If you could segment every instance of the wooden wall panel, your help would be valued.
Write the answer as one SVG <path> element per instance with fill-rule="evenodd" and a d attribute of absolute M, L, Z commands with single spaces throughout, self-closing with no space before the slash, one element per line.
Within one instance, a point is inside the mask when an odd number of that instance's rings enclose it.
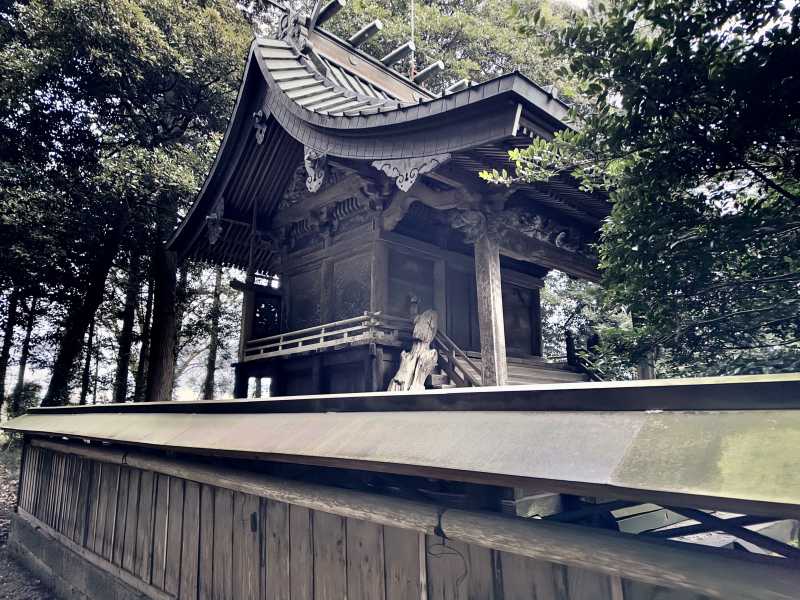
<path fill-rule="evenodd" d="M 85 546 L 89 549 L 94 551 L 96 547 L 99 499 L 102 481 L 103 468 L 103 464 L 94 462 L 91 472 L 87 501 L 87 519 L 85 541 Z"/>
<path fill-rule="evenodd" d="M 290 551 L 290 595 L 292 600 L 314 600 L 314 555 L 313 528 L 310 509 L 289 505 L 289 521 L 290 531 L 289 535 Z"/>
<path fill-rule="evenodd" d="M 151 578 L 151 568 L 153 552 L 153 546 L 154 488 L 155 478 L 152 472 L 143 471 L 140 476 L 139 489 L 139 506 L 138 510 L 134 574 L 144 581 L 149 582 Z"/>
<path fill-rule="evenodd" d="M 233 596 L 238 600 L 258 600 L 261 594 L 260 549 L 260 506 L 259 499 L 251 495 L 237 492 L 234 496 L 233 545 L 232 565 L 233 571 Z"/>
<path fill-rule="evenodd" d="M 266 600 L 288 600 L 290 596 L 290 549 L 289 526 L 289 504 L 268 500 L 264 500 L 266 517 L 266 525 L 263 529 L 263 534 L 265 538 L 266 556 L 265 582 L 264 587 Z"/>
<path fill-rule="evenodd" d="M 165 582 L 167 530 L 169 515 L 169 497 L 170 489 L 168 476 L 160 474 L 155 477 L 154 483 L 155 487 L 154 496 L 155 500 L 153 514 L 153 554 L 151 578 L 151 584 L 161 590 L 165 590 Z"/>
<path fill-rule="evenodd" d="M 317 511 L 313 511 L 312 518 L 313 525 L 314 595 L 314 600 L 339 600 L 347 597 L 346 519 L 337 515 Z"/>
<path fill-rule="evenodd" d="M 348 600 L 385 600 L 386 581 L 384 560 L 385 556 L 383 526 L 356 519 L 347 519 L 346 527 L 347 595 Z"/>
<path fill-rule="evenodd" d="M 290 600 L 411 600 L 577 600 L 708 600 L 701 596 L 610 577 L 584 569 L 557 565 L 438 537 L 313 510 L 179 478 L 57 453 L 39 448 L 28 448 L 22 471 L 19 506 L 76 543 L 172 597 L 183 599 Z"/>
<path fill-rule="evenodd" d="M 419 598 L 421 587 L 420 569 L 424 556 L 420 557 L 420 542 L 421 534 L 413 531 L 390 527 L 383 527 L 383 534 L 386 592 L 386 600 L 403 600 L 407 598 Z"/>
<path fill-rule="evenodd" d="M 214 516 L 214 550 L 213 597 L 218 600 L 233 600 L 232 585 L 233 510 L 233 491 L 216 488 L 215 493 Z"/>
<path fill-rule="evenodd" d="M 116 522 L 116 517 L 121 471 L 119 466 L 115 465 L 109 465 L 105 482 L 105 488 L 102 493 L 103 499 L 103 518 L 102 545 L 99 552 L 105 559 L 112 561 L 113 544 Z"/>
<path fill-rule="evenodd" d="M 612 600 L 611 591 L 610 578 L 606 576 L 582 568 L 568 567 L 566 571 L 567 588 L 568 592 L 567 597 L 571 600 Z"/>
<path fill-rule="evenodd" d="M 567 600 L 568 596 L 565 574 L 565 569 L 559 565 L 536 560 L 505 552 L 499 552 L 499 557 L 502 574 L 502 586 L 504 600 Z"/>
<path fill-rule="evenodd" d="M 198 598 L 198 571 L 200 554 L 201 503 L 201 494 L 200 485 L 191 481 L 185 481 L 184 493 L 183 521 L 180 550 L 180 563 L 176 573 L 180 576 L 179 593 L 179 598 L 183 600 L 194 599 Z"/>
<path fill-rule="evenodd" d="M 122 568 L 129 572 L 133 573 L 135 569 L 135 556 L 137 545 L 137 537 L 139 502 L 141 471 L 137 469 L 131 469 L 129 476 L 127 509 L 125 520 L 125 546 L 122 557 Z"/>
<path fill-rule="evenodd" d="M 426 536 L 426 559 L 428 600 L 454 600 L 467 597 L 467 580 L 469 573 L 468 559 L 466 551 L 466 545 L 460 542 L 444 540 L 434 536 Z"/>
<path fill-rule="evenodd" d="M 200 493 L 199 540 L 198 575 L 198 600 L 209 600 L 213 599 L 214 545 L 214 530 L 215 514 L 214 509 L 215 503 L 214 496 L 215 488 L 208 485 L 202 485 Z"/>
<path fill-rule="evenodd" d="M 164 590 L 173 596 L 177 596 L 179 589 L 181 561 L 183 519 L 184 515 L 184 479 L 169 477 L 169 501 L 165 566 L 165 573 Z"/>

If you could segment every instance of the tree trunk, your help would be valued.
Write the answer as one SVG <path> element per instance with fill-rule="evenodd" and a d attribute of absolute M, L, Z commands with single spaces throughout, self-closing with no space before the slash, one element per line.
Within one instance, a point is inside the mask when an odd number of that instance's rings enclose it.
<path fill-rule="evenodd" d="M 178 279 L 176 291 L 176 305 L 175 332 L 176 342 L 175 340 L 174 359 L 177 366 L 178 357 L 180 353 L 182 340 L 181 341 L 182 325 L 185 314 L 188 291 L 188 268 L 185 262 L 180 267 L 178 273 Z"/>
<path fill-rule="evenodd" d="M 148 288 L 145 311 L 144 321 L 141 328 L 141 344 L 135 380 L 134 402 L 141 402 L 145 400 L 146 380 L 149 369 L 149 349 L 153 302 L 153 289 L 154 285 L 152 278 L 148 282 Z"/>
<path fill-rule="evenodd" d="M 9 296 L 7 310 L 7 317 L 4 329 L 4 335 L 2 347 L 0 350 L 0 411 L 5 400 L 5 381 L 10 355 L 11 348 L 13 343 L 13 335 L 17 317 L 17 307 L 19 299 L 18 289 L 13 288 Z"/>
<path fill-rule="evenodd" d="M 95 320 L 93 317 L 89 325 L 87 344 L 85 346 L 85 358 L 82 373 L 79 405 L 85 405 L 88 394 L 91 376 L 91 364 L 94 341 L 94 334 Z"/>
<path fill-rule="evenodd" d="M 152 402 L 171 400 L 174 381 L 177 314 L 176 309 L 176 281 L 177 259 L 176 253 L 166 250 L 166 244 L 177 220 L 177 207 L 174 199 L 164 195 L 159 200 L 159 213 L 157 225 L 158 239 L 153 259 L 154 287 L 154 313 L 151 333 L 149 369 L 145 399 Z"/>
<path fill-rule="evenodd" d="M 33 298 L 30 302 L 26 323 L 25 335 L 21 349 L 16 385 L 14 391 L 9 412 L 15 416 L 21 413 L 21 409 L 20 404 L 24 386 L 24 379 L 28 360 L 33 327 L 35 323 L 35 319 L 37 299 Z"/>
<path fill-rule="evenodd" d="M 95 360 L 94 369 L 93 384 L 92 403 L 94 406 L 97 402 L 97 398 L 99 375 L 100 349 L 99 344 L 95 340 L 94 349 L 94 362 Z"/>
<path fill-rule="evenodd" d="M 41 406 L 56 406 L 66 404 L 69 394 L 69 386 L 75 364 L 81 352 L 84 336 L 103 299 L 106 279 L 117 254 L 130 218 L 130 214 L 126 206 L 117 217 L 113 227 L 98 250 L 95 262 L 90 266 L 86 278 L 87 283 L 82 299 L 71 306 L 63 325 L 63 334 L 57 355 L 53 365 L 50 384 Z"/>
<path fill-rule="evenodd" d="M 222 268 L 217 266 L 215 277 L 215 282 L 213 292 L 213 299 L 210 317 L 210 338 L 205 379 L 202 390 L 202 398 L 205 400 L 211 400 L 214 396 L 216 363 L 219 340 L 219 325 L 221 305 L 220 297 L 221 293 L 222 275 Z"/>
<path fill-rule="evenodd" d="M 126 402 L 128 391 L 128 380 L 130 368 L 135 312 L 140 286 L 140 252 L 134 243 L 134 247 L 131 251 L 126 288 L 125 301 L 122 313 L 122 326 L 118 340 L 118 351 L 113 393 L 113 403 Z"/>

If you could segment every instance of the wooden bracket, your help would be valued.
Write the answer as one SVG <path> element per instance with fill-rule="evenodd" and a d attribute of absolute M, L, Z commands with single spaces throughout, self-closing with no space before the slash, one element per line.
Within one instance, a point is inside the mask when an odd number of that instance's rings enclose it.
<path fill-rule="evenodd" d="M 378 160 L 371 163 L 373 167 L 381 171 L 389 177 L 394 179 L 397 186 L 401 191 L 405 192 L 409 191 L 416 181 L 419 175 L 429 172 L 443 164 L 451 158 L 451 154 L 448 153 L 429 156 L 395 159 Z"/>

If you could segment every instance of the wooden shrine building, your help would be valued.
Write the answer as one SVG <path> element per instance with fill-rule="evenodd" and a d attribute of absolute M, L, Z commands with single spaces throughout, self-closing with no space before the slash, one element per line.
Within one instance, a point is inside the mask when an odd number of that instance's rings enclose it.
<path fill-rule="evenodd" d="M 430 348 L 436 351 L 427 387 L 492 385 L 583 380 L 585 376 L 570 365 L 543 361 L 539 296 L 543 276 L 552 268 L 589 281 L 598 278 L 592 247 L 609 206 L 605 199 L 581 192 L 569 178 L 505 187 L 484 183 L 477 175 L 482 169 L 509 168 L 508 150 L 528 146 L 534 137 L 550 138 L 563 127 L 568 108 L 551 94 L 516 72 L 479 83 L 461 81 L 439 95 L 423 87 L 426 80 L 443 67 L 437 62 L 410 79 L 391 67 L 413 48 L 409 43 L 380 59 L 359 51 L 359 45 L 380 26 L 373 24 L 344 41 L 319 27 L 336 10 L 325 8 L 308 20 L 287 13 L 278 39 L 256 39 L 252 45 L 237 103 L 217 159 L 197 200 L 170 244 L 181 258 L 189 257 L 246 271 L 235 397 L 246 397 L 250 378 L 271 377 L 273 395 L 387 390 L 400 366 L 401 351 L 412 346 L 413 318 L 431 309 L 436 313 Z M 411 382 L 400 382 L 395 389 L 409 389 Z"/>

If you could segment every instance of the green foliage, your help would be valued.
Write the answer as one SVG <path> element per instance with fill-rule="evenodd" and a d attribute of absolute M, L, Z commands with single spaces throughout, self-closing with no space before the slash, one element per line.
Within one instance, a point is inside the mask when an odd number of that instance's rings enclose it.
<path fill-rule="evenodd" d="M 545 45 L 539 37 L 527 35 L 509 26 L 514 14 L 532 12 L 539 9 L 544 24 L 551 29 L 561 28 L 572 15 L 569 4 L 544 0 L 527 0 L 513 4 L 505 0 L 473 0 L 454 2 L 446 0 L 435 0 L 431 2 L 415 2 L 415 39 L 417 50 L 415 59 L 417 71 L 436 60 L 443 60 L 447 72 L 425 84 L 432 89 L 438 89 L 463 78 L 482 81 L 517 69 L 542 85 L 556 85 L 566 97 L 577 93 L 577 84 L 569 77 L 557 77 L 555 68 L 565 60 L 545 56 Z M 380 18 L 385 28 L 364 46 L 364 50 L 379 58 L 411 38 L 410 5 L 409 0 L 393 0 L 389 2 L 374 0 L 352 0 L 342 12 L 328 24 L 333 32 L 347 38 L 372 19 Z M 394 68 L 407 73 L 410 67 L 407 59 Z"/>
<path fill-rule="evenodd" d="M 629 314 L 618 306 L 605 302 L 602 288 L 592 283 L 571 278 L 558 271 L 551 271 L 546 277 L 541 293 L 543 350 L 545 356 L 551 359 L 563 359 L 566 346 L 566 331 L 571 332 L 578 351 L 602 373 L 605 379 L 631 379 L 637 359 L 643 351 L 635 347 L 631 340 L 632 327 Z"/>
<path fill-rule="evenodd" d="M 42 385 L 34 382 L 25 382 L 22 387 L 21 392 L 15 402 L 11 403 L 8 408 L 8 416 L 10 419 L 23 414 L 29 409 L 37 406 L 41 398 Z"/>
<path fill-rule="evenodd" d="M 68 334 L 79 339 L 85 330 L 79 315 L 94 312 L 98 305 L 85 305 L 88 289 L 102 285 L 109 267 L 99 268 L 105 256 L 124 257 L 124 251 L 135 246 L 148 258 L 157 243 L 157 223 L 175 221 L 175 212 L 189 206 L 206 174 L 231 111 L 251 35 L 250 27 L 233 1 L 219 0 L 176 2 L 169 0 L 33 0 L 5 3 L 0 10 L 0 230 L 0 286 L 22 288 L 24 296 L 45 297 L 51 341 L 58 342 Z M 77 358 L 73 350 L 68 353 L 71 362 Z"/>
<path fill-rule="evenodd" d="M 768 1 L 621 0 L 584 17 L 555 37 L 551 52 L 569 56 L 569 68 L 593 102 L 574 110 L 575 130 L 563 132 L 550 142 L 540 140 L 516 155 L 517 174 L 485 173 L 485 179 L 507 183 L 515 179 L 545 180 L 561 172 L 572 172 L 586 189 L 608 191 L 615 208 L 604 228 L 601 255 L 608 301 L 626 305 L 639 319 L 636 330 L 622 345 L 664 347 L 663 367 L 676 374 L 794 369 L 798 363 L 800 332 L 800 160 L 800 73 L 797 69 L 800 6 Z"/>

